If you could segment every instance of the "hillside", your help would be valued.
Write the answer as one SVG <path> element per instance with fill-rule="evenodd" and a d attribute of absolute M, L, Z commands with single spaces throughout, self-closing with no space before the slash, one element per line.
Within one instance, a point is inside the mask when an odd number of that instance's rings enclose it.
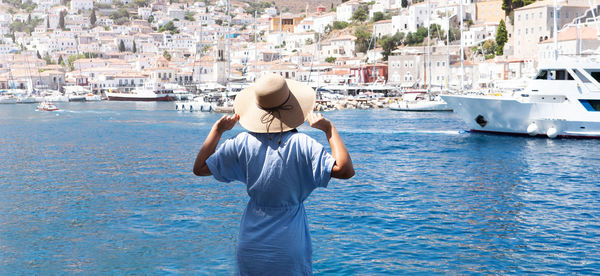
<path fill-rule="evenodd" d="M 296 13 L 304 12 L 308 5 L 308 12 L 315 12 L 318 6 L 323 5 L 327 10 L 331 10 L 332 3 L 334 8 L 342 2 L 341 0 L 279 0 L 272 0 L 270 1 L 266 1 L 271 3 L 275 7 L 285 12 L 289 12 Z M 265 0 L 249 1 L 239 1 L 245 3 L 251 3 L 262 2 Z"/>

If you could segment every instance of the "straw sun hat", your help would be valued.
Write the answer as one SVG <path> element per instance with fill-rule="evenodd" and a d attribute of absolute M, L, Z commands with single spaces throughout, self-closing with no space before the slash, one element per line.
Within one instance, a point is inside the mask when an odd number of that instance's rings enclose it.
<path fill-rule="evenodd" d="M 249 131 L 259 133 L 268 133 L 288 131 L 293 129 L 304 123 L 309 112 L 313 110 L 316 99 L 316 93 L 312 88 L 297 81 L 286 79 L 279 75 L 273 74 L 268 74 L 259 78 L 254 85 L 248 87 L 241 91 L 235 98 L 234 107 L 235 113 L 239 115 L 239 124 Z"/>

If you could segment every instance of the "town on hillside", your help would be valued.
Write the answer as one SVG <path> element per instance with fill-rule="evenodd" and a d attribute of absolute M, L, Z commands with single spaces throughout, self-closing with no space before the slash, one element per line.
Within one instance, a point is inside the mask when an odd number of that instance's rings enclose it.
<path fill-rule="evenodd" d="M 81 87 L 98 96 L 117 91 L 129 92 L 149 84 L 161 87 L 169 85 L 195 93 L 248 85 L 265 73 L 275 73 L 316 87 L 338 87 L 344 93 L 356 93 L 361 85 L 384 85 L 398 90 L 426 88 L 444 90 L 510 89 L 522 85 L 521 81 L 534 75 L 539 65 L 553 60 L 555 51 L 562 55 L 598 56 L 600 44 L 597 21 L 598 9 L 587 0 L 559 1 L 555 10 L 554 1 L 490 0 L 358 0 L 320 3 L 286 1 L 288 7 L 280 9 L 275 2 L 255 1 L 117 0 L 0 0 L 0 89 L 23 89 L 34 93 L 44 89 L 64 92 L 70 87 Z"/>

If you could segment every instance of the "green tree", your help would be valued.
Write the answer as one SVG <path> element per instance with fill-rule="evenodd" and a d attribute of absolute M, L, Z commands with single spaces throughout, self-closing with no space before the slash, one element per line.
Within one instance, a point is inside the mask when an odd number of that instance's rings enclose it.
<path fill-rule="evenodd" d="M 58 64 L 63 66 L 65 65 L 64 61 L 61 54 L 60 56 L 59 54 L 59 57 L 57 63 Z"/>
<path fill-rule="evenodd" d="M 401 3 L 401 7 L 404 8 L 408 7 L 408 0 L 402 0 Z"/>
<path fill-rule="evenodd" d="M 39 51 L 40 50 L 36 51 L 36 54 L 38 59 L 42 59 L 41 55 L 40 55 Z"/>
<path fill-rule="evenodd" d="M 325 62 L 330 63 L 334 63 L 336 59 L 336 57 L 327 57 L 325 60 Z"/>
<path fill-rule="evenodd" d="M 46 53 L 43 59 L 44 59 L 47 65 L 53 64 L 52 63 L 52 61 L 50 56 L 48 52 L 46 52 Z"/>
<path fill-rule="evenodd" d="M 170 61 L 171 59 L 171 55 L 165 50 L 163 53 L 163 57 L 168 60 Z"/>
<path fill-rule="evenodd" d="M 179 33 L 179 31 L 175 26 L 173 22 L 174 21 L 170 21 L 165 24 L 166 25 L 161 26 L 158 30 L 158 32 L 163 32 L 168 31 L 172 34 L 177 33 Z"/>
<path fill-rule="evenodd" d="M 134 53 L 138 52 L 137 51 L 137 49 L 136 44 L 134 39 L 132 49 L 133 54 Z"/>
<path fill-rule="evenodd" d="M 152 16 L 151 14 L 148 18 L 148 22 L 151 23 L 153 22 L 154 18 L 153 14 Z"/>
<path fill-rule="evenodd" d="M 385 17 L 384 13 L 378 11 L 373 14 L 372 20 L 373 22 L 377 22 L 385 19 Z"/>
<path fill-rule="evenodd" d="M 184 18 L 186 20 L 191 21 L 195 21 L 194 15 L 196 14 L 193 12 L 186 12 Z"/>
<path fill-rule="evenodd" d="M 216 19 L 215 22 L 216 24 L 221 26 L 223 24 L 223 20 L 221 19 Z"/>
<path fill-rule="evenodd" d="M 122 39 L 119 44 L 118 48 L 120 52 L 124 52 L 126 49 L 124 43 L 124 42 Z"/>
<path fill-rule="evenodd" d="M 508 36 L 504 20 L 501 20 L 498 27 L 496 35 L 496 42 L 497 46 L 496 55 L 503 55 L 503 48 L 508 39 Z"/>
<path fill-rule="evenodd" d="M 46 28 L 49 29 L 50 29 L 49 18 L 50 17 L 46 17 Z"/>
<path fill-rule="evenodd" d="M 353 14 L 351 18 L 351 20 L 358 22 L 363 22 L 367 20 L 369 10 L 367 5 L 365 4 L 361 4 Z"/>
<path fill-rule="evenodd" d="M 91 26 L 95 26 L 96 24 L 97 19 L 96 16 L 95 9 L 92 9 L 92 11 L 90 17 L 90 24 Z"/>
<path fill-rule="evenodd" d="M 334 21 L 333 24 L 333 29 L 338 30 L 345 29 L 348 25 L 348 23 L 344 21 Z"/>
<path fill-rule="evenodd" d="M 357 38 L 355 42 L 355 47 L 357 52 L 367 53 L 365 52 L 369 49 L 369 44 L 371 40 L 372 34 L 369 30 L 366 25 L 362 25 L 355 28 L 354 35 Z"/>
<path fill-rule="evenodd" d="M 65 11 L 61 11 L 59 14 L 59 26 L 61 30 L 65 30 Z"/>
<path fill-rule="evenodd" d="M 389 55 L 391 55 L 391 52 L 396 49 L 399 45 L 401 45 L 405 37 L 404 33 L 398 32 L 392 36 L 383 36 L 379 41 L 379 45 L 382 47 L 383 51 L 382 56 L 383 54 L 383 60 L 388 60 Z"/>
<path fill-rule="evenodd" d="M 494 57 L 497 50 L 497 45 L 495 41 L 493 40 L 488 40 L 484 42 L 482 46 L 483 50 L 483 53 L 486 59 L 489 59 Z"/>

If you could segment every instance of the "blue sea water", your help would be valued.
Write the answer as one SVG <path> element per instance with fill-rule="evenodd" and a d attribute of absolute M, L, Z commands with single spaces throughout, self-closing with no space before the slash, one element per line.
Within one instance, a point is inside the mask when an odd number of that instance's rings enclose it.
<path fill-rule="evenodd" d="M 318 275 L 485 274 L 600 274 L 600 141 L 499 136 L 464 132 L 465 126 L 454 113 L 409 113 L 384 110 L 344 110 L 324 114 L 336 124 L 353 158 L 357 176 L 348 181 L 332 180 L 328 188 L 316 190 L 306 203 L 313 242 L 314 273 Z M 96 103 L 62 103 L 60 112 L 37 112 L 34 105 L 0 105 L 0 275 L 127 274 L 172 274 L 229 275 L 235 272 L 235 248 L 239 221 L 248 198 L 242 183 L 219 183 L 212 178 L 195 177 L 191 172 L 194 159 L 209 129 L 220 114 L 175 112 L 173 103 L 100 102 Z M 299 128 L 326 145 L 324 134 L 304 126 Z M 243 130 L 238 126 L 224 136 L 230 137 Z"/>

